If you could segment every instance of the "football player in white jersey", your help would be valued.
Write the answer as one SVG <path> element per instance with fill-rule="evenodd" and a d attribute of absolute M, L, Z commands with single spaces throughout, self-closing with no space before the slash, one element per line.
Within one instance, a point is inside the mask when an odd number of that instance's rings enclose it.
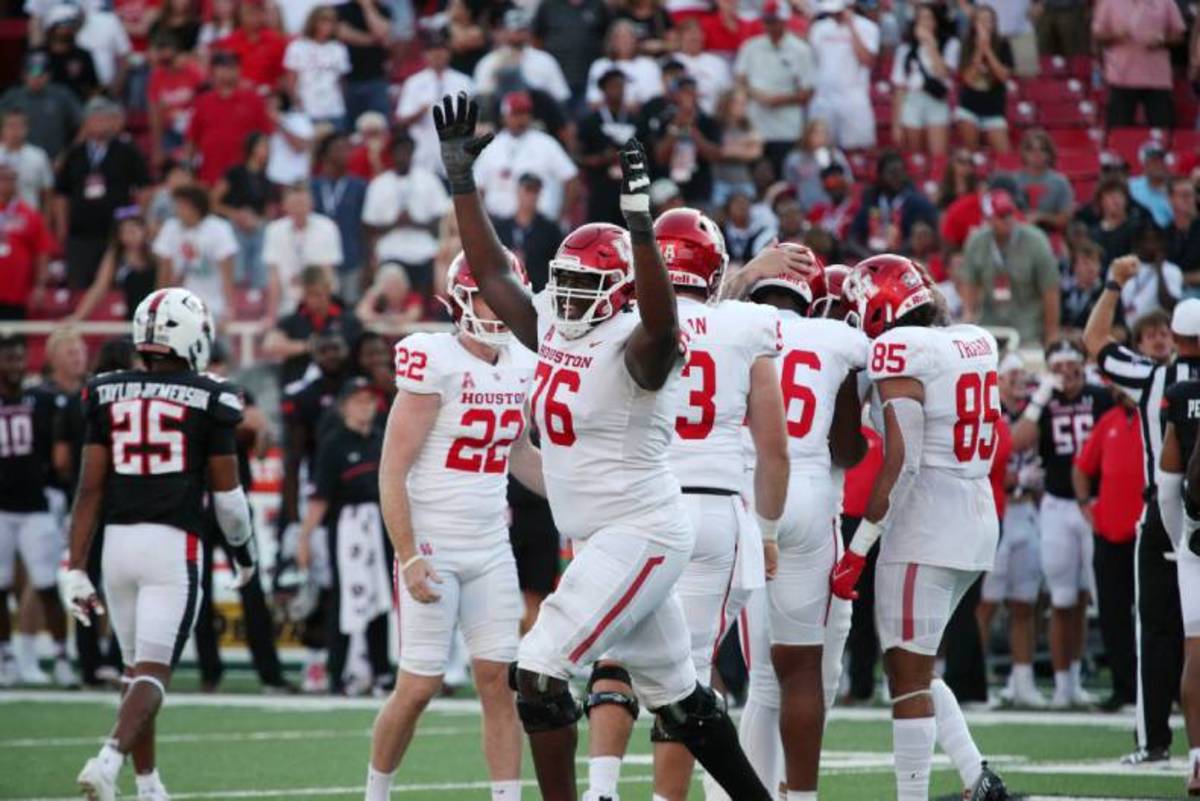
<path fill-rule="evenodd" d="M 714 652 L 744 601 L 747 587 L 760 586 L 775 572 L 777 551 L 773 539 L 785 500 L 788 478 L 787 442 L 782 397 L 774 362 L 780 351 L 778 318 L 773 309 L 732 300 L 708 304 L 717 294 L 727 259 L 723 238 L 715 223 L 696 209 L 683 208 L 666 211 L 654 224 L 655 237 L 678 298 L 678 313 L 688 341 L 688 359 L 683 369 L 684 393 L 674 422 L 675 438 L 670 450 L 671 467 L 682 488 L 684 502 L 696 533 L 696 546 L 676 587 L 691 633 L 692 657 L 699 681 L 710 685 Z M 613 676 L 614 663 L 601 662 L 593 673 L 587 706 L 591 731 L 588 799 L 616 798 L 616 778 L 635 720 L 618 701 L 633 691 Z M 654 793 L 655 801 L 681 801 L 687 797 L 694 762 L 689 752 L 657 726 L 652 731 L 655 770 Z M 745 474 L 743 434 L 748 430 L 753 443 L 757 524 L 741 494 Z"/>
<path fill-rule="evenodd" d="M 417 333 L 402 339 L 395 348 L 397 394 L 388 419 L 380 469 L 382 513 L 396 552 L 396 571 L 404 589 L 399 593 L 400 669 L 395 688 L 376 719 L 365 801 L 386 801 L 393 774 L 408 746 L 421 712 L 441 688 L 456 626 L 464 635 L 483 712 L 483 748 L 492 784 L 492 801 L 520 799 L 520 735 L 513 695 L 507 680 L 508 666 L 517 655 L 522 604 L 506 523 L 508 469 L 528 487 L 541 491 L 540 462 L 525 433 L 525 406 L 534 367 L 534 355 L 518 344 L 482 298 L 466 258 L 460 253 L 447 271 L 447 304 L 458 326 L 455 333 Z M 504 252 L 519 288 L 528 293 L 528 279 L 514 254 Z"/>
<path fill-rule="evenodd" d="M 867 336 L 838 320 L 807 316 L 817 301 L 827 298 L 824 269 L 815 266 L 808 275 L 784 274 L 758 281 L 751 289 L 751 299 L 778 308 L 783 346 L 781 384 L 785 402 L 791 476 L 786 507 L 779 528 L 779 566 L 776 578 L 767 587 L 771 663 L 780 688 L 780 730 L 783 746 L 787 801 L 815 800 L 825 709 L 823 658 L 826 630 L 832 609 L 829 577 L 841 552 L 839 519 L 844 470 L 856 464 L 866 452 L 856 374 L 866 366 Z"/>
<path fill-rule="evenodd" d="M 736 730 L 712 690 L 697 681 L 685 616 L 673 589 L 687 564 L 695 536 L 667 456 L 678 406 L 682 343 L 674 293 L 654 239 L 645 153 L 633 139 L 622 150 L 622 207 L 630 232 L 607 224 L 586 224 L 566 237 L 551 263 L 547 290 L 531 300 L 515 278 L 475 189 L 472 165 L 491 137 L 475 135 L 477 105 L 463 93 L 433 110 L 466 255 L 484 297 L 521 343 L 539 352 L 531 408 L 541 434 L 544 483 L 557 526 L 577 544 L 576 555 L 520 646 L 510 677 L 518 693 L 518 712 L 529 738 L 540 790 L 545 801 L 575 801 L 576 724 L 582 712 L 569 691 L 567 680 L 605 653 L 626 667 L 640 700 L 657 715 L 664 730 L 686 746 L 733 797 L 754 801 L 770 799 L 738 745 Z"/>
<path fill-rule="evenodd" d="M 938 740 L 958 769 L 971 801 L 998 801 L 1009 797 L 1001 780 L 983 762 L 952 691 L 933 675 L 935 657 L 948 621 L 966 591 L 992 563 L 998 537 L 998 525 L 989 477 L 996 441 L 995 424 L 1001 413 L 997 388 L 997 345 L 991 334 L 973 325 L 942 326 L 938 298 L 915 263 L 900 256 L 880 255 L 861 262 L 846 281 L 846 298 L 855 305 L 864 333 L 873 340 L 867 367 L 883 414 L 885 460 L 872 490 L 864 519 L 831 578 L 834 594 L 851 599 L 869 549 L 884 532 L 876 573 L 876 616 L 892 700 L 895 769 L 899 801 L 925 801 L 928 797 L 934 742 Z"/>

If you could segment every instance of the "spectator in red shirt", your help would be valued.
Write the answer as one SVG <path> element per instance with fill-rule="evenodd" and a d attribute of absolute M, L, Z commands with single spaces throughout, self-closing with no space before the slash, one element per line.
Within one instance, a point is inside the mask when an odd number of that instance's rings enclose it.
<path fill-rule="evenodd" d="M 198 178 L 210 186 L 241 160 L 246 137 L 253 132 L 270 133 L 272 126 L 263 98 L 253 90 L 239 85 L 240 75 L 238 57 L 231 53 L 219 51 L 212 57 L 212 78 L 213 88 L 197 98 L 188 130 L 188 141 L 199 156 Z"/>
<path fill-rule="evenodd" d="M 288 43 L 286 36 L 267 26 L 267 16 L 262 0 L 244 0 L 240 5 L 239 26 L 234 32 L 215 44 L 216 49 L 231 52 L 238 55 L 244 79 L 257 88 L 261 93 L 266 94 L 281 87 L 284 74 L 283 59 Z"/>
<path fill-rule="evenodd" d="M 843 703 L 869 703 L 875 693 L 875 669 L 879 648 L 879 642 L 873 614 L 875 565 L 878 557 L 878 544 L 869 551 L 864 573 L 870 576 L 860 582 L 859 597 L 853 604 L 851 631 L 845 644 L 849 657 L 849 688 Z M 843 539 L 848 546 L 861 520 L 872 488 L 883 461 L 882 437 L 873 430 L 864 426 L 862 432 L 867 441 L 867 453 L 859 464 L 846 472 L 844 483 L 844 497 L 841 523 Z"/>
<path fill-rule="evenodd" d="M 28 311 L 40 305 L 46 281 L 48 257 L 55 248 L 55 242 L 41 215 L 20 199 L 17 189 L 18 179 L 16 168 L 9 159 L 0 159 L 0 320 L 23 320 Z"/>
<path fill-rule="evenodd" d="M 158 18 L 162 0 L 112 0 L 112 10 L 119 18 L 129 38 L 134 52 L 143 52 L 147 48 L 150 29 Z"/>
<path fill-rule="evenodd" d="M 731 57 L 736 54 L 744 41 L 762 32 L 761 22 L 749 22 L 740 18 L 738 12 L 738 0 L 717 0 L 715 10 L 700 19 L 706 45 L 706 50 Z"/>
<path fill-rule="evenodd" d="M 1137 523 L 1142 513 L 1144 484 L 1143 465 L 1130 455 L 1142 453 L 1142 438 L 1137 406 L 1123 393 L 1116 394 L 1119 403 L 1098 420 L 1072 468 L 1074 492 L 1084 515 L 1093 525 L 1095 540 L 1093 561 L 1101 633 L 1113 678 L 1111 697 L 1100 705 L 1111 712 L 1136 701 L 1134 619 L 1134 553 Z M 1097 496 L 1093 502 L 1092 486 L 1097 486 Z"/>
<path fill-rule="evenodd" d="M 369 181 L 378 175 L 391 170 L 394 165 L 389 138 L 387 119 L 379 112 L 369 111 L 360 115 L 356 122 L 357 143 L 352 147 L 347 164 L 347 171 L 351 174 Z"/>
<path fill-rule="evenodd" d="M 157 172 L 164 160 L 184 145 L 193 104 L 205 80 L 204 72 L 189 58 L 181 52 L 175 36 L 167 31 L 156 35 L 153 45 L 154 64 L 150 72 L 147 97 L 151 135 L 151 164 Z"/>

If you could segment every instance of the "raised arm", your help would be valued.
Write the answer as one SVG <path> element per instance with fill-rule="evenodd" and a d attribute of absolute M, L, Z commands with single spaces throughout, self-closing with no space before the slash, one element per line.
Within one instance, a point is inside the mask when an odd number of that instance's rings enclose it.
<path fill-rule="evenodd" d="M 445 96 L 441 105 L 433 108 L 434 121 L 441 144 L 441 152 L 449 183 L 464 252 L 472 273 L 486 302 L 512 331 L 519 341 L 530 350 L 537 350 L 537 314 L 531 299 L 518 279 L 510 269 L 508 259 L 476 189 L 473 172 L 474 162 L 493 137 L 491 133 L 475 136 L 478 104 L 461 91 L 456 98 Z"/>
<path fill-rule="evenodd" d="M 624 363 L 636 383 L 644 389 L 657 390 L 664 385 L 681 354 L 676 297 L 654 235 L 648 192 L 650 183 L 646 156 L 642 145 L 635 139 L 631 139 L 621 148 L 622 188 L 620 206 L 631 236 L 637 308 L 641 321 L 630 336 L 625 350 Z"/>
<path fill-rule="evenodd" d="M 1120 299 L 1122 287 L 1137 272 L 1138 262 L 1135 256 L 1127 255 L 1114 260 L 1109 269 L 1109 278 L 1087 321 L 1083 335 L 1084 344 L 1090 356 L 1096 358 L 1105 345 L 1115 341 L 1112 335 L 1113 321 Z"/>

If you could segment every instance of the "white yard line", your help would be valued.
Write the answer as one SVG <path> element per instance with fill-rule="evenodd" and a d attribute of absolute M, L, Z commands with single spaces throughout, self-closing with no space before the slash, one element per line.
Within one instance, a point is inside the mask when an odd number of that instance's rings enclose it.
<path fill-rule="evenodd" d="M 329 696 L 289 696 L 169 693 L 165 703 L 174 706 L 235 708 L 247 708 L 297 712 L 319 712 L 345 710 L 363 710 L 376 711 L 383 702 L 379 698 L 337 698 Z M 1046 711 L 976 710 L 968 709 L 963 711 L 971 725 L 1075 726 L 1093 728 L 1128 729 L 1135 725 L 1133 713 L 1113 714 L 1079 711 Z M 119 700 L 115 692 L 40 690 L 0 691 L 0 704 L 22 702 L 55 703 L 95 703 L 115 706 Z M 890 720 L 890 710 L 882 707 L 856 708 L 838 708 L 831 711 L 829 718 L 836 721 L 877 722 Z M 440 713 L 477 715 L 480 711 L 477 699 L 439 699 L 430 702 L 429 710 Z M 1171 718 L 1172 727 L 1183 727 L 1182 717 L 1177 715 Z"/>
<path fill-rule="evenodd" d="M 172 744 L 307 740 L 314 739 L 334 739 L 346 737 L 365 738 L 371 736 L 371 729 L 336 729 L 332 730 L 289 730 L 234 732 L 221 732 L 165 734 L 159 733 L 155 742 Z M 0 739 L 0 748 L 45 748 L 101 745 L 108 738 L 92 736 L 87 737 L 27 738 Z M 441 736 L 474 735 L 478 733 L 478 727 L 424 727 L 417 730 L 420 736 Z"/>

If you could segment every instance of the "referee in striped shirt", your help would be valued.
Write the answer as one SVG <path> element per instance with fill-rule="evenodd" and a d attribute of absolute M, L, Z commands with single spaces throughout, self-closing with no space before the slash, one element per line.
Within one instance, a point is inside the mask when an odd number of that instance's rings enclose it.
<path fill-rule="evenodd" d="M 1173 360 L 1163 363 L 1153 361 L 1118 343 L 1110 336 L 1123 285 L 1140 269 L 1136 256 L 1126 256 L 1113 261 L 1105 287 L 1088 320 L 1083 337 L 1102 374 L 1138 404 L 1145 449 L 1146 505 L 1139 527 L 1135 555 L 1135 592 L 1138 614 L 1137 660 L 1138 688 L 1136 750 L 1122 760 L 1129 765 L 1168 760 L 1171 741 L 1169 718 L 1172 705 L 1178 694 L 1183 661 L 1183 630 L 1175 561 L 1167 558 L 1173 551 L 1156 503 L 1157 475 L 1165 423 L 1163 412 L 1165 390 L 1180 381 L 1200 379 L 1200 299 L 1185 300 L 1175 305 L 1171 325 L 1176 354 Z"/>

